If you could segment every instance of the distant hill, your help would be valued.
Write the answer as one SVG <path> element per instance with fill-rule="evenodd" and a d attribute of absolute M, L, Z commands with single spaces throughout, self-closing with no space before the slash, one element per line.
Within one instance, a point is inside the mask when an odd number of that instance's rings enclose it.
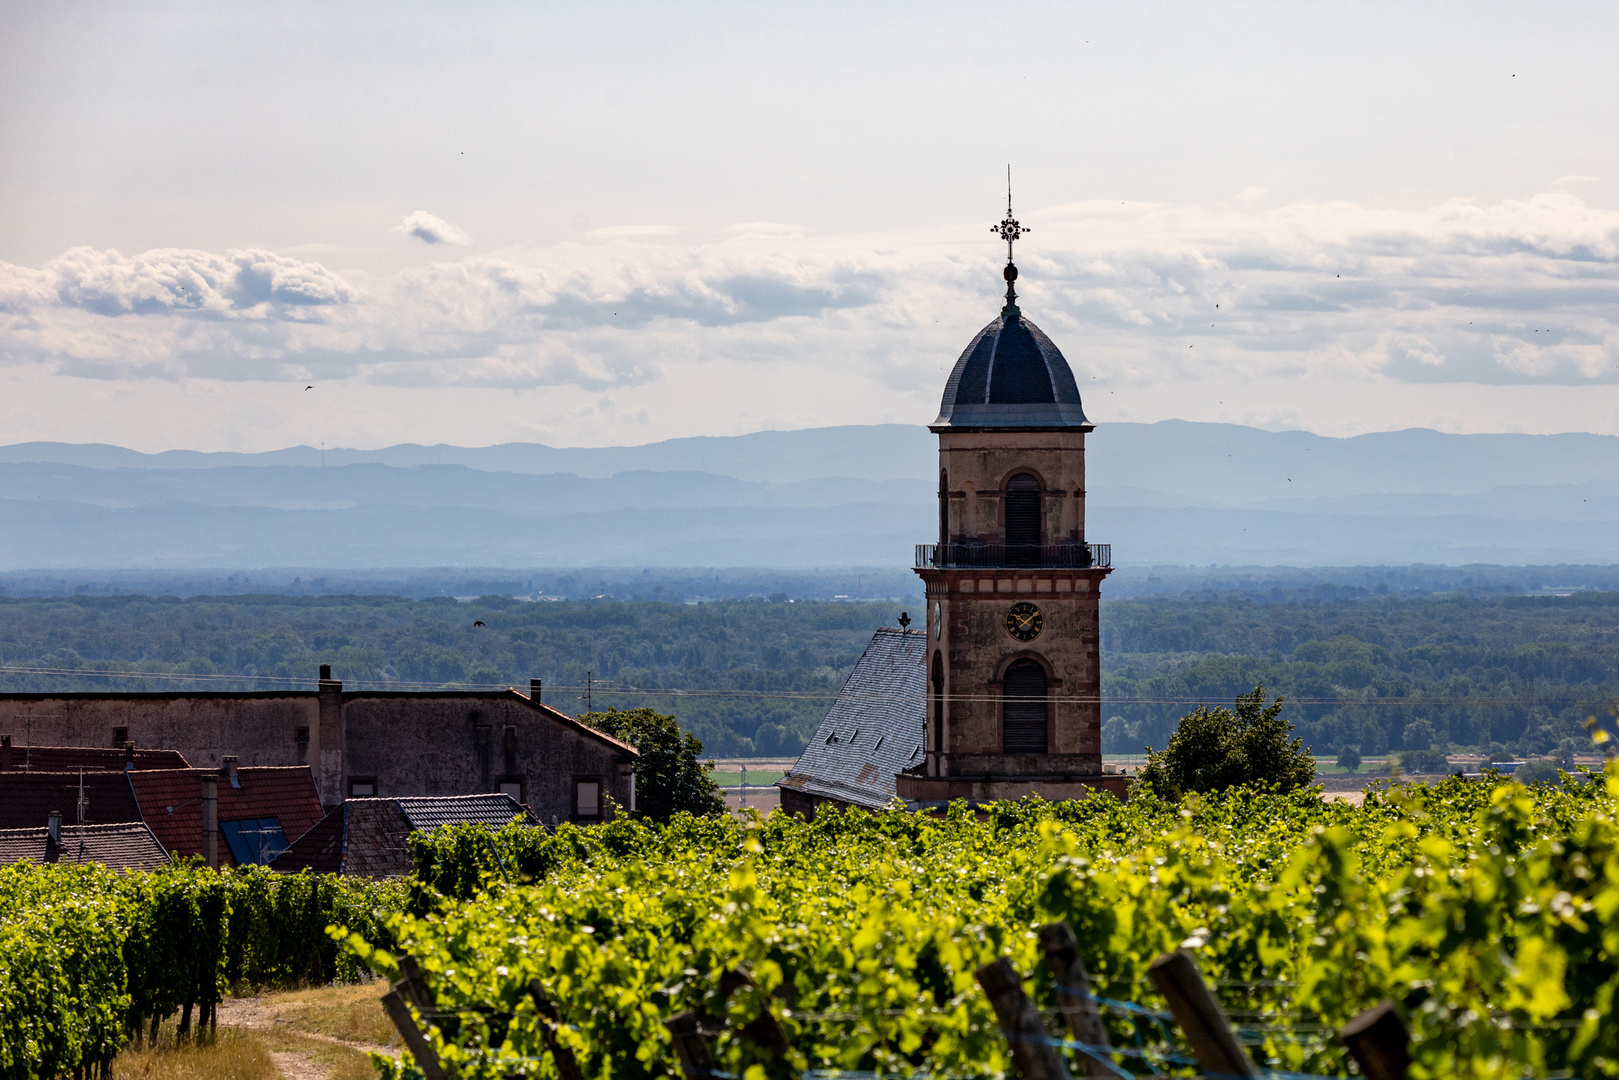
<path fill-rule="evenodd" d="M 257 454 L 172 451 L 149 455 L 113 446 L 31 443 L 0 447 L 0 569 L 44 567 L 463 566 L 746 566 L 813 567 L 906 565 L 915 543 L 931 541 L 937 461 L 934 437 L 921 426 L 877 425 L 673 440 L 633 447 L 561 448 L 522 443 L 480 448 L 404 445 L 372 451 L 329 449 L 298 447 Z M 1323 565 L 1619 562 L 1619 438 L 1599 435 L 1451 435 L 1418 429 L 1341 439 L 1216 423 L 1102 424 L 1088 439 L 1089 536 L 1114 545 L 1115 564 Z"/>

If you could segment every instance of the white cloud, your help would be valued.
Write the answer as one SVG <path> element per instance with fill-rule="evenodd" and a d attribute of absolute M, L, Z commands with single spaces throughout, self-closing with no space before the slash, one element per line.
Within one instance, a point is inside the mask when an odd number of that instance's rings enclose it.
<path fill-rule="evenodd" d="M 434 215 L 422 210 L 418 210 L 404 217 L 400 225 L 396 226 L 393 231 L 401 232 L 414 237 L 430 245 L 437 244 L 447 244 L 461 246 L 469 244 L 472 240 L 465 231 Z"/>
<path fill-rule="evenodd" d="M 829 388 L 847 374 L 910 400 L 931 398 L 962 345 L 1000 306 L 996 249 L 966 227 L 907 236 L 813 236 L 801 229 L 750 224 L 698 241 L 645 228 L 532 249 L 437 262 L 374 278 L 264 251 L 149 251 L 133 257 L 78 247 L 38 269 L 0 264 L 0 362 L 104 379 L 358 379 L 375 385 L 606 389 L 678 379 L 702 382 L 715 363 L 811 372 Z M 1064 348 L 1083 384 L 1096 375 L 1120 385 L 1307 378 L 1382 384 L 1586 385 L 1619 382 L 1619 215 L 1560 191 L 1487 206 L 1456 199 L 1422 211 L 1396 211 L 1336 202 L 1252 208 L 1082 203 L 1030 213 L 1037 230 L 1019 249 L 1021 306 Z"/>

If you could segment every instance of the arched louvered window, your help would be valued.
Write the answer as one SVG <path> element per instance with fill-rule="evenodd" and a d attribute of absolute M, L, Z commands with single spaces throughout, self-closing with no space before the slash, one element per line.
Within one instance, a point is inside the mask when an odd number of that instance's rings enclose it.
<path fill-rule="evenodd" d="M 932 749 L 936 754 L 944 751 L 943 733 L 944 729 L 944 702 L 943 698 L 944 678 L 943 666 L 941 653 L 936 651 L 933 657 L 931 668 L 931 680 L 933 692 L 933 729 Z"/>
<path fill-rule="evenodd" d="M 1003 678 L 1003 753 L 1046 753 L 1048 744 L 1047 737 L 1048 710 L 1046 674 L 1040 663 L 1025 658 L 1015 662 L 1008 668 Z"/>
<path fill-rule="evenodd" d="M 938 541 L 941 546 L 949 543 L 948 524 L 948 480 L 946 470 L 941 470 L 940 475 L 938 495 L 939 505 L 938 509 L 939 517 L 939 526 Z"/>
<path fill-rule="evenodd" d="M 1009 565 L 1038 565 L 1041 540 L 1041 484 L 1035 477 L 1027 473 L 1018 473 L 1007 481 L 1004 497 L 1006 560 Z"/>

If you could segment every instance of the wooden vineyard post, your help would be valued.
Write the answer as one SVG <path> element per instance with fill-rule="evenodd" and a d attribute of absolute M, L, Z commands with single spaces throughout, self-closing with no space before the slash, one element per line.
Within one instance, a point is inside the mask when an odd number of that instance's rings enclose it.
<path fill-rule="evenodd" d="M 1165 998 L 1175 1019 L 1190 1043 L 1201 1069 L 1206 1073 L 1222 1077 L 1252 1078 L 1260 1075 L 1247 1053 L 1238 1041 L 1224 1012 L 1206 985 L 1190 955 L 1183 950 L 1162 955 L 1149 966 L 1148 973 L 1156 987 Z"/>
<path fill-rule="evenodd" d="M 407 953 L 398 957 L 398 962 L 401 978 L 395 985 L 418 1010 L 425 1015 L 436 1010 L 436 999 L 431 990 L 427 985 L 421 967 L 414 957 Z"/>
<path fill-rule="evenodd" d="M 785 1062 L 789 1054 L 789 1046 L 776 1018 L 767 1005 L 759 1014 L 742 1029 L 742 1034 L 757 1048 L 765 1050 L 778 1062 Z M 737 967 L 726 972 L 721 977 L 719 986 L 723 997 L 728 999 L 739 990 L 753 985 L 750 971 L 744 967 Z"/>
<path fill-rule="evenodd" d="M 561 1044 L 556 1035 L 556 1029 L 560 1024 L 560 1015 L 555 1005 L 546 995 L 538 978 L 530 978 L 528 989 L 540 1017 L 542 1038 L 552 1056 L 560 1080 L 583 1080 L 583 1075 L 572 1050 Z"/>
<path fill-rule="evenodd" d="M 1079 955 L 1078 944 L 1070 925 L 1064 921 L 1043 926 L 1039 930 L 1039 938 L 1047 967 L 1053 977 L 1058 998 L 1073 1040 L 1091 1047 L 1108 1046 L 1107 1037 L 1096 1008 L 1087 972 Z M 1086 1075 L 1092 1078 L 1112 1078 L 1117 1076 L 1117 1071 L 1089 1052 L 1082 1051 Z"/>
<path fill-rule="evenodd" d="M 664 1023 L 672 1037 L 675 1051 L 684 1075 L 690 1080 L 705 1080 L 715 1072 L 715 1065 L 706 1041 L 701 1032 L 698 1014 L 692 1010 L 685 1010 L 668 1018 Z"/>
<path fill-rule="evenodd" d="M 665 1021 L 684 1075 L 690 1080 L 713 1076 L 716 1072 L 716 1064 L 703 1029 L 717 1027 L 722 1021 L 702 1011 L 688 1010 L 670 1017 Z M 779 1069 L 788 1065 L 790 1048 L 775 1016 L 766 1004 L 757 1016 L 740 1029 L 740 1033 L 754 1049 L 764 1051 L 768 1061 Z M 718 987 L 722 999 L 728 999 L 740 989 L 753 985 L 751 974 L 746 967 L 736 967 L 721 974 Z"/>
<path fill-rule="evenodd" d="M 1409 1051 L 1409 1033 L 1391 1002 L 1386 1001 L 1355 1016 L 1342 1029 L 1340 1039 L 1359 1066 L 1362 1074 L 1370 1080 L 1406 1080 L 1411 1062 Z"/>
<path fill-rule="evenodd" d="M 976 970 L 976 978 L 985 992 L 1010 1047 L 1014 1062 L 1025 1080 L 1068 1080 L 1068 1074 L 1061 1057 L 1044 1029 L 1038 1010 L 1023 990 L 1022 980 L 1005 956 Z"/>
<path fill-rule="evenodd" d="M 436 1002 L 422 975 L 419 965 L 408 953 L 398 958 L 402 978 L 381 999 L 384 1010 L 394 1024 L 427 1080 L 447 1080 L 447 1075 L 425 1034 L 418 1026 L 411 1012 L 412 1003 L 424 1017 L 436 1010 Z"/>

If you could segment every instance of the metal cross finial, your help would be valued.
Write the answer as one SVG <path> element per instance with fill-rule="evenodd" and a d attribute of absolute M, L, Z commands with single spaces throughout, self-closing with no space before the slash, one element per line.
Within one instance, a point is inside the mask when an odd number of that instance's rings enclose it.
<path fill-rule="evenodd" d="M 1008 211 L 1005 219 L 997 226 L 992 226 L 992 232 L 996 233 L 1008 243 L 1008 263 L 1013 262 L 1013 242 L 1031 230 L 1023 226 L 1013 217 L 1011 193 L 1010 166 L 1008 165 L 1007 173 L 1008 177 Z"/>

